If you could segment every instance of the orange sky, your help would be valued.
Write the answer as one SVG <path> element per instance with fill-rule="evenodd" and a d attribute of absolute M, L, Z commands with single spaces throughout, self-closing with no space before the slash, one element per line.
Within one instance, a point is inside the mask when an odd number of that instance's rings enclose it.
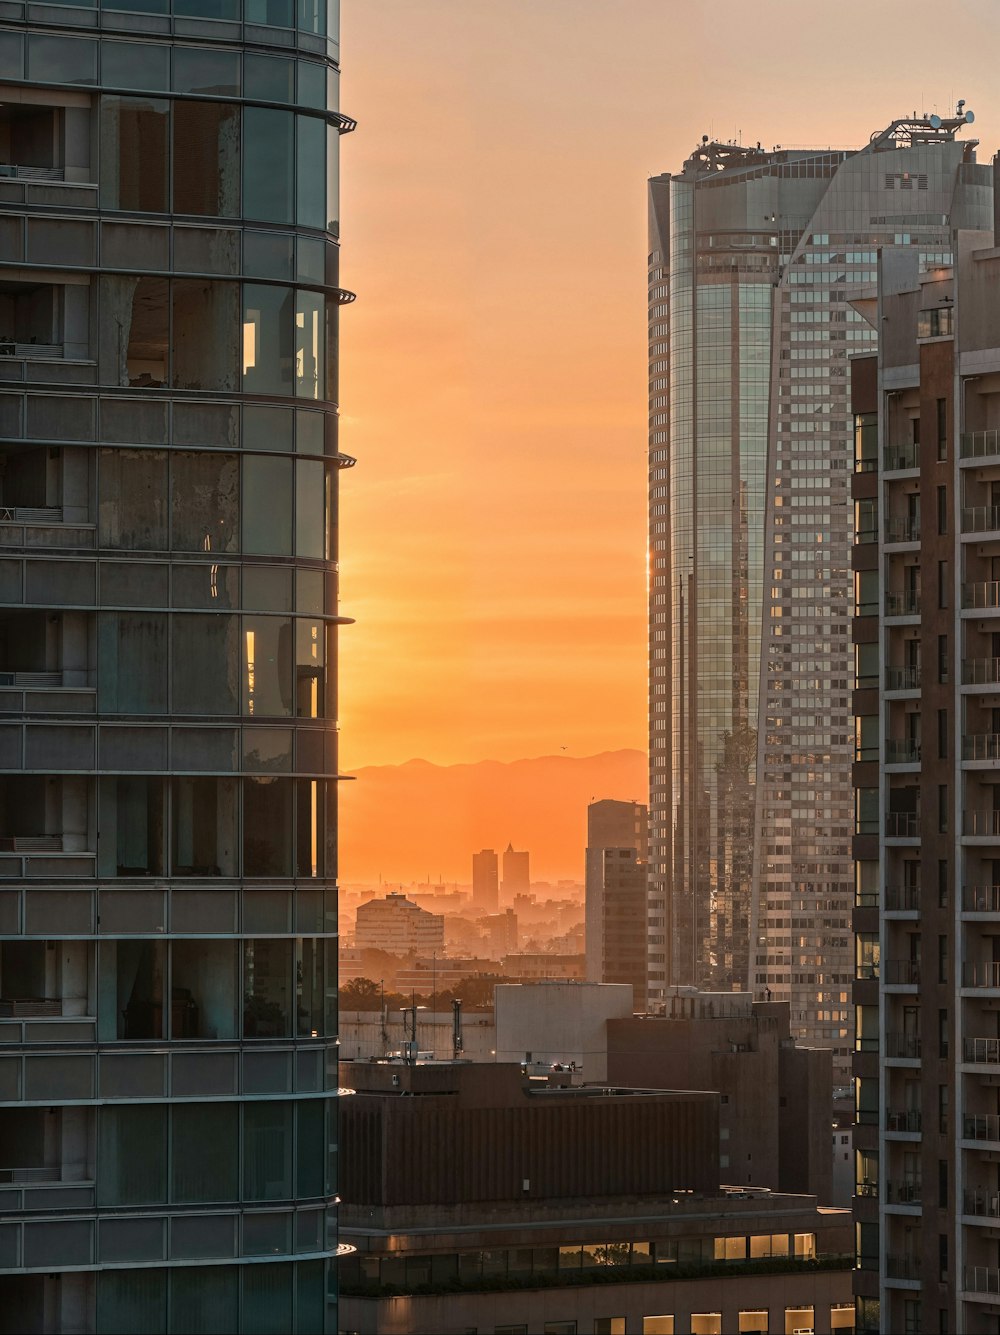
<path fill-rule="evenodd" d="M 895 116 L 921 107 L 946 113 L 959 95 L 976 111 L 984 162 L 1000 140 L 1000 93 L 995 92 L 1000 10 L 996 0 L 879 0 L 719 2 L 700 7 L 680 0 L 342 0 L 342 108 L 360 121 L 357 133 L 342 140 L 343 283 L 360 294 L 342 318 L 342 447 L 360 460 L 342 479 L 342 610 L 359 621 L 342 635 L 341 676 L 342 767 L 402 762 L 416 756 L 442 763 L 645 746 L 645 180 L 680 163 L 703 133 L 773 144 L 860 144 Z"/>

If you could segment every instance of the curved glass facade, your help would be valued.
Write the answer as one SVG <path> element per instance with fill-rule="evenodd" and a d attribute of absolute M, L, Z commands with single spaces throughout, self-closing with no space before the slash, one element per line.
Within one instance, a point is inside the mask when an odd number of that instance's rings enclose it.
<path fill-rule="evenodd" d="M 116 4 L 3 5 L 0 30 L 0 1331 L 335 1331 L 336 1171 L 337 476 L 352 461 L 337 449 L 338 308 L 353 297 L 338 286 L 338 143 L 353 122 L 338 113 L 337 5 L 297 0 L 116 0 Z"/>

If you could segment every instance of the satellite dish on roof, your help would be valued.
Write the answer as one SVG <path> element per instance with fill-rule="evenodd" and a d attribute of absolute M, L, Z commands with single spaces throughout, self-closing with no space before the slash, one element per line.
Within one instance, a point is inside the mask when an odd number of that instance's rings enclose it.
<path fill-rule="evenodd" d="M 971 124 L 975 121 L 975 116 L 973 111 L 969 110 L 965 114 L 964 118 L 966 123 Z"/>
<path fill-rule="evenodd" d="M 929 123 L 932 128 L 936 130 L 940 128 L 942 123 L 940 116 L 935 113 L 929 117 Z"/>

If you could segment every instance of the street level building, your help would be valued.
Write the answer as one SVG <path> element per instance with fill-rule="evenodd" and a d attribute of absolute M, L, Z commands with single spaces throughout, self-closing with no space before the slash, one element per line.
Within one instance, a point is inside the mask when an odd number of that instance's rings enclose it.
<path fill-rule="evenodd" d="M 991 232 L 958 232 L 954 264 L 922 270 L 909 251 L 886 248 L 880 258 L 877 289 L 857 305 L 882 331 L 878 358 L 859 359 L 851 366 L 857 449 L 852 490 L 855 516 L 856 904 L 856 1188 L 858 1317 L 862 1330 L 945 1329 L 975 1334 L 995 1330 L 1000 1312 L 1000 1106 L 997 1076 L 1000 1066 L 1000 355 L 1000 255 Z"/>
<path fill-rule="evenodd" d="M 0 27 L 0 909 L 0 1332 L 335 1330 L 332 1261 L 336 1251 L 336 712 L 338 471 L 350 464 L 337 441 L 338 309 L 351 296 L 338 285 L 338 138 L 354 124 L 336 111 L 339 57 L 334 5 L 230 0 L 3 6 Z"/>
<path fill-rule="evenodd" d="M 838 1081 L 849 1078 L 852 868 L 850 568 L 849 485 L 854 439 L 847 384 L 849 354 L 874 347 L 876 334 L 849 303 L 854 290 L 874 280 L 878 247 L 908 246 L 925 267 L 950 259 L 953 227 L 991 226 L 991 176 L 957 135 L 966 120 L 963 115 L 897 119 L 859 150 L 767 148 L 703 141 L 677 173 L 651 179 L 649 265 L 650 805 L 649 1005 L 673 983 L 714 991 L 746 988 L 791 1002 L 792 1032 L 834 1050 Z"/>

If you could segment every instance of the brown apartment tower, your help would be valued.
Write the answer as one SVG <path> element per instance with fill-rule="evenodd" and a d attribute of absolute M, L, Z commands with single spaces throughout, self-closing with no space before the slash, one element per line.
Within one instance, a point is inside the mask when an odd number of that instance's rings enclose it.
<path fill-rule="evenodd" d="M 473 884 L 472 891 L 473 907 L 486 913 L 497 913 L 499 897 L 498 872 L 498 858 L 494 849 L 484 849 L 474 855 L 472 860 L 473 872 Z"/>

